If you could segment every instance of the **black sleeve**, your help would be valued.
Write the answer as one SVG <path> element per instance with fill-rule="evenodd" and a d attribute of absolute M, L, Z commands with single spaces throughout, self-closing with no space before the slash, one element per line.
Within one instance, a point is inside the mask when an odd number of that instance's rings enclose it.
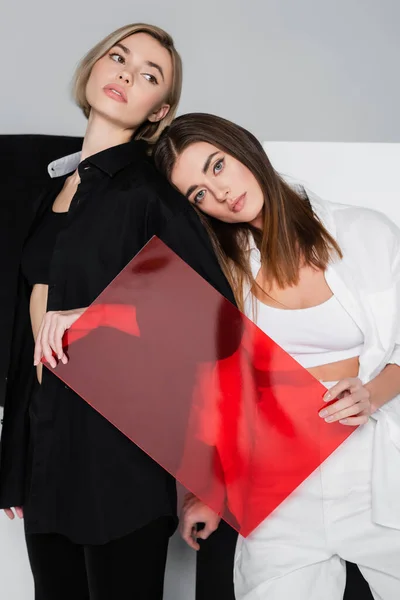
<path fill-rule="evenodd" d="M 159 236 L 162 241 L 167 245 L 183 260 L 210 284 L 222 295 L 233 304 L 236 305 L 233 293 L 225 276 L 220 266 L 214 251 L 208 234 L 195 211 L 188 203 L 184 210 L 169 220 Z"/>
<path fill-rule="evenodd" d="M 18 248 L 11 257 L 10 270 L 15 271 L 15 286 L 9 286 L 8 294 L 12 302 L 8 301 L 7 306 L 2 300 L 1 305 L 8 321 L 8 330 L 1 341 L 2 358 L 6 358 L 3 367 L 5 374 L 4 411 L 0 445 L 0 508 L 5 508 L 23 505 L 24 497 L 29 437 L 29 418 L 28 411 L 30 399 L 36 382 L 36 370 L 33 366 L 33 358 L 34 346 L 29 307 L 31 289 L 22 275 L 19 265 L 24 240 L 28 235 L 35 219 L 39 218 L 46 206 L 45 202 L 47 189 L 41 185 L 37 192 L 37 196 L 21 217 L 21 223 L 18 229 Z"/>
<path fill-rule="evenodd" d="M 29 425 L 28 406 L 35 382 L 36 374 L 32 359 L 34 346 L 29 316 L 29 292 L 26 283 L 20 274 L 18 289 L 18 299 L 14 322 L 13 336 L 10 357 L 10 366 L 8 372 L 6 388 L 3 424 L 0 447 L 0 508 L 7 508 L 15 506 L 23 506 L 24 500 L 26 465 L 28 451 L 29 433 Z"/>

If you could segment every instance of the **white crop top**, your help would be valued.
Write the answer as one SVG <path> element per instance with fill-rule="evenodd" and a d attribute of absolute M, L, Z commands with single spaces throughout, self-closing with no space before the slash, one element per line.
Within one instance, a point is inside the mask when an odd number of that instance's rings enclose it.
<path fill-rule="evenodd" d="M 360 355 L 364 340 L 362 332 L 336 298 L 332 297 L 320 305 L 303 309 L 289 310 L 272 307 L 257 300 L 256 317 L 255 321 L 259 328 L 278 344 L 304 367 L 309 368 L 335 362 Z M 248 309 L 252 302 L 248 297 Z M 250 310 L 245 312 L 250 316 Z"/>
<path fill-rule="evenodd" d="M 340 361 L 360 355 L 364 342 L 363 333 L 334 295 L 323 303 L 313 307 L 295 310 L 276 308 L 265 304 L 253 297 L 249 288 L 245 303 L 244 312 L 264 332 L 305 368 L 309 368 Z M 255 280 L 261 267 L 260 253 L 251 234 L 249 237 L 250 265 Z"/>

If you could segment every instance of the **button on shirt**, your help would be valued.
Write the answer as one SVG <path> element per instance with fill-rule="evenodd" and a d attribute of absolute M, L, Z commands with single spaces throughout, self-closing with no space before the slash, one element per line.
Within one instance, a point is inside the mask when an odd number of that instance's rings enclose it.
<path fill-rule="evenodd" d="M 43 382 L 24 405 L 15 385 L 10 385 L 6 397 L 5 419 L 2 446 L 0 484 L 0 506 L 24 504 L 25 526 L 29 533 L 56 532 L 67 536 L 77 543 L 100 544 L 129 533 L 162 515 L 169 515 L 176 522 L 176 492 L 174 479 L 156 463 L 47 369 L 43 369 Z M 61 190 L 67 174 L 78 166 L 81 181 L 70 205 L 66 225 L 58 235 L 51 260 L 47 310 L 65 310 L 89 306 L 95 299 L 153 235 L 157 235 L 184 260 L 228 299 L 234 302 L 231 291 L 214 255 L 208 236 L 191 205 L 158 174 L 147 154 L 146 143 L 134 141 L 105 150 L 79 163 L 79 153 L 52 163 L 48 168 L 53 180 L 38 209 L 36 222 Z M 22 456 L 24 425 L 29 410 L 30 443 L 27 457 Z M 32 355 L 24 358 L 32 363 Z"/>

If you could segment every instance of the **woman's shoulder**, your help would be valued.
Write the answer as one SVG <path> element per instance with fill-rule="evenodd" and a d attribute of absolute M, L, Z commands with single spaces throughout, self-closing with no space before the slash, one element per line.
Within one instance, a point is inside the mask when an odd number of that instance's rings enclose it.
<path fill-rule="evenodd" d="M 387 215 L 380 211 L 375 209 L 365 207 L 329 202 L 330 206 L 338 234 L 354 235 L 355 239 L 366 238 L 372 244 L 379 239 L 388 243 L 393 243 L 400 244 L 400 229 Z"/>
<path fill-rule="evenodd" d="M 187 210 L 190 206 L 189 201 L 180 194 L 156 168 L 151 158 L 146 158 L 140 166 L 137 181 L 142 192 L 152 201 L 154 205 L 168 211 L 173 215 L 188 211 Z"/>
<path fill-rule="evenodd" d="M 391 245 L 400 246 L 400 229 L 387 215 L 376 209 L 360 206 L 325 200 L 312 193 L 307 192 L 314 211 L 321 220 L 328 230 L 340 242 L 341 239 L 353 240 L 355 242 L 364 242 L 372 245 L 377 242 L 385 243 Z"/>

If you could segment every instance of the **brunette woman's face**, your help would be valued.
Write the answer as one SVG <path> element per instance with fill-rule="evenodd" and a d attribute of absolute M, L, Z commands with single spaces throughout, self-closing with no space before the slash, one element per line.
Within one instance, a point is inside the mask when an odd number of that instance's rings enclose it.
<path fill-rule="evenodd" d="M 206 142 L 196 142 L 184 150 L 177 160 L 173 169 L 171 179 L 174 186 L 204 213 L 217 219 L 229 223 L 250 223 L 256 227 L 262 227 L 262 212 L 264 204 L 264 199 L 262 191 L 255 177 L 247 167 L 227 153 Z"/>
<path fill-rule="evenodd" d="M 162 120 L 168 112 L 170 107 L 165 101 L 171 88 L 173 76 L 173 69 L 171 55 L 157 40 L 145 33 L 138 33 L 130 36 L 115 45 L 101 58 L 93 66 L 86 88 L 86 96 L 91 109 L 124 129 L 133 131 L 146 120 L 154 122 Z"/>

